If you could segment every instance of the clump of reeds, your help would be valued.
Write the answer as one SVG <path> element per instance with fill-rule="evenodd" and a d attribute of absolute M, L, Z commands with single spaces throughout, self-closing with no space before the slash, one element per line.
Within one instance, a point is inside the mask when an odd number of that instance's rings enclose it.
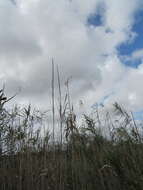
<path fill-rule="evenodd" d="M 104 116 L 102 120 L 99 111 L 100 107 L 96 107 L 92 115 L 83 115 L 83 122 L 78 125 L 76 114 L 70 98 L 69 87 L 69 81 L 66 82 L 66 92 L 63 99 L 60 81 L 60 74 L 57 67 L 58 85 L 58 112 L 55 107 L 56 102 L 55 89 L 54 64 L 52 66 L 53 77 L 52 80 L 52 122 L 48 123 L 46 118 L 51 118 L 50 113 L 43 112 L 33 109 L 31 105 L 23 108 L 16 106 L 11 109 L 6 109 L 5 104 L 12 99 L 5 96 L 4 89 L 0 90 L 0 189 L 3 190 L 59 190 L 91 190 L 95 189 L 106 190 L 142 190 L 143 184 L 143 140 L 141 130 L 133 118 L 133 114 L 126 111 L 123 107 L 116 103 L 114 105 L 114 114 L 104 111 Z"/>

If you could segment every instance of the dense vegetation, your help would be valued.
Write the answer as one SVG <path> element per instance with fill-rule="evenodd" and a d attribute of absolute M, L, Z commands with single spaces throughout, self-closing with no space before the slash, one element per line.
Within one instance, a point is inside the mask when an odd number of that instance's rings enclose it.
<path fill-rule="evenodd" d="M 16 106 L 12 109 L 4 107 L 11 99 L 6 98 L 3 89 L 0 92 L 0 190 L 96 190 L 139 190 L 143 189 L 143 150 L 142 125 L 138 126 L 135 122 L 133 116 L 115 102 L 113 114 L 105 110 L 100 117 L 100 108 L 96 107 L 91 115 L 83 115 L 82 120 L 78 123 L 74 112 L 70 102 L 69 94 L 67 93 L 63 103 L 60 95 L 59 104 L 59 112 L 58 121 L 56 118 L 54 102 L 54 90 L 52 94 L 53 95 L 52 120 L 50 119 L 48 124 L 49 112 L 43 113 L 33 109 L 30 105 L 26 108 L 21 108 Z"/>

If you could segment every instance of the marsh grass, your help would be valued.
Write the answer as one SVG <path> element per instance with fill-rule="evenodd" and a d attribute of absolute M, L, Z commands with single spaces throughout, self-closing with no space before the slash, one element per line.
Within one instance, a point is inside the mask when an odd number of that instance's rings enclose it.
<path fill-rule="evenodd" d="M 52 84 L 52 121 L 47 129 L 47 119 L 49 113 L 43 113 L 34 109 L 30 105 L 24 108 L 16 106 L 11 109 L 6 109 L 5 106 L 12 98 L 6 98 L 3 88 L 0 92 L 0 190 L 95 190 L 139 190 L 143 189 L 143 141 L 141 127 L 136 124 L 132 114 L 127 112 L 123 107 L 116 103 L 114 105 L 114 115 L 104 110 L 104 120 L 101 120 L 99 109 L 98 107 L 94 109 L 94 114 L 90 115 L 83 115 L 83 120 L 79 125 L 71 101 L 69 91 L 68 80 L 66 84 L 67 90 L 65 94 L 65 98 L 62 101 L 62 92 L 60 84 L 60 74 L 57 66 L 58 86 L 59 95 L 58 102 L 58 113 L 59 119 L 55 121 L 56 112 L 55 105 L 55 79 L 53 73 Z M 59 128 L 59 140 L 55 139 L 56 127 L 57 125 Z M 108 135 L 102 132 L 104 128 Z M 54 74 L 54 63 L 52 66 Z"/>

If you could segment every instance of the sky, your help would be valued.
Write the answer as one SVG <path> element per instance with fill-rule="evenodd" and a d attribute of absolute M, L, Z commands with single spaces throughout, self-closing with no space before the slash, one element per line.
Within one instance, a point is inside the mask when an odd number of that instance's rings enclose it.
<path fill-rule="evenodd" d="M 11 96 L 16 92 L 20 92 L 14 101 L 23 104 L 31 103 L 42 109 L 48 109 L 51 104 L 51 64 L 53 58 L 55 65 L 58 65 L 61 77 L 61 81 L 62 93 L 65 94 L 65 81 L 70 77 L 70 91 L 72 100 L 75 106 L 79 107 L 79 102 L 83 101 L 84 109 L 90 108 L 94 105 L 103 103 L 109 105 L 118 102 L 139 115 L 143 115 L 143 100 L 142 102 L 143 92 L 142 84 L 143 78 L 143 0 L 122 0 L 118 1 L 112 0 L 23 0 L 0 0 L 0 80 L 1 86 L 5 83 L 7 95 Z"/>

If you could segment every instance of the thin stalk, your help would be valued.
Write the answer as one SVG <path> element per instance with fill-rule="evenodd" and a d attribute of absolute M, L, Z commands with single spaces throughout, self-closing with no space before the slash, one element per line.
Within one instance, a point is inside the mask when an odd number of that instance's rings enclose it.
<path fill-rule="evenodd" d="M 62 99 L 61 86 L 60 75 L 58 66 L 57 64 L 57 69 L 58 83 L 59 97 L 59 108 L 60 122 L 60 128 L 61 138 L 60 136 L 61 140 L 60 138 L 61 144 L 62 147 L 62 143 L 63 135 L 62 137 L 63 129 L 63 123 L 62 110 Z"/>
<path fill-rule="evenodd" d="M 55 92 L 54 79 L 55 79 L 54 74 L 54 61 L 52 58 L 52 85 L 51 83 L 52 87 L 52 114 L 53 128 L 53 144 L 54 146 L 55 138 Z"/>

